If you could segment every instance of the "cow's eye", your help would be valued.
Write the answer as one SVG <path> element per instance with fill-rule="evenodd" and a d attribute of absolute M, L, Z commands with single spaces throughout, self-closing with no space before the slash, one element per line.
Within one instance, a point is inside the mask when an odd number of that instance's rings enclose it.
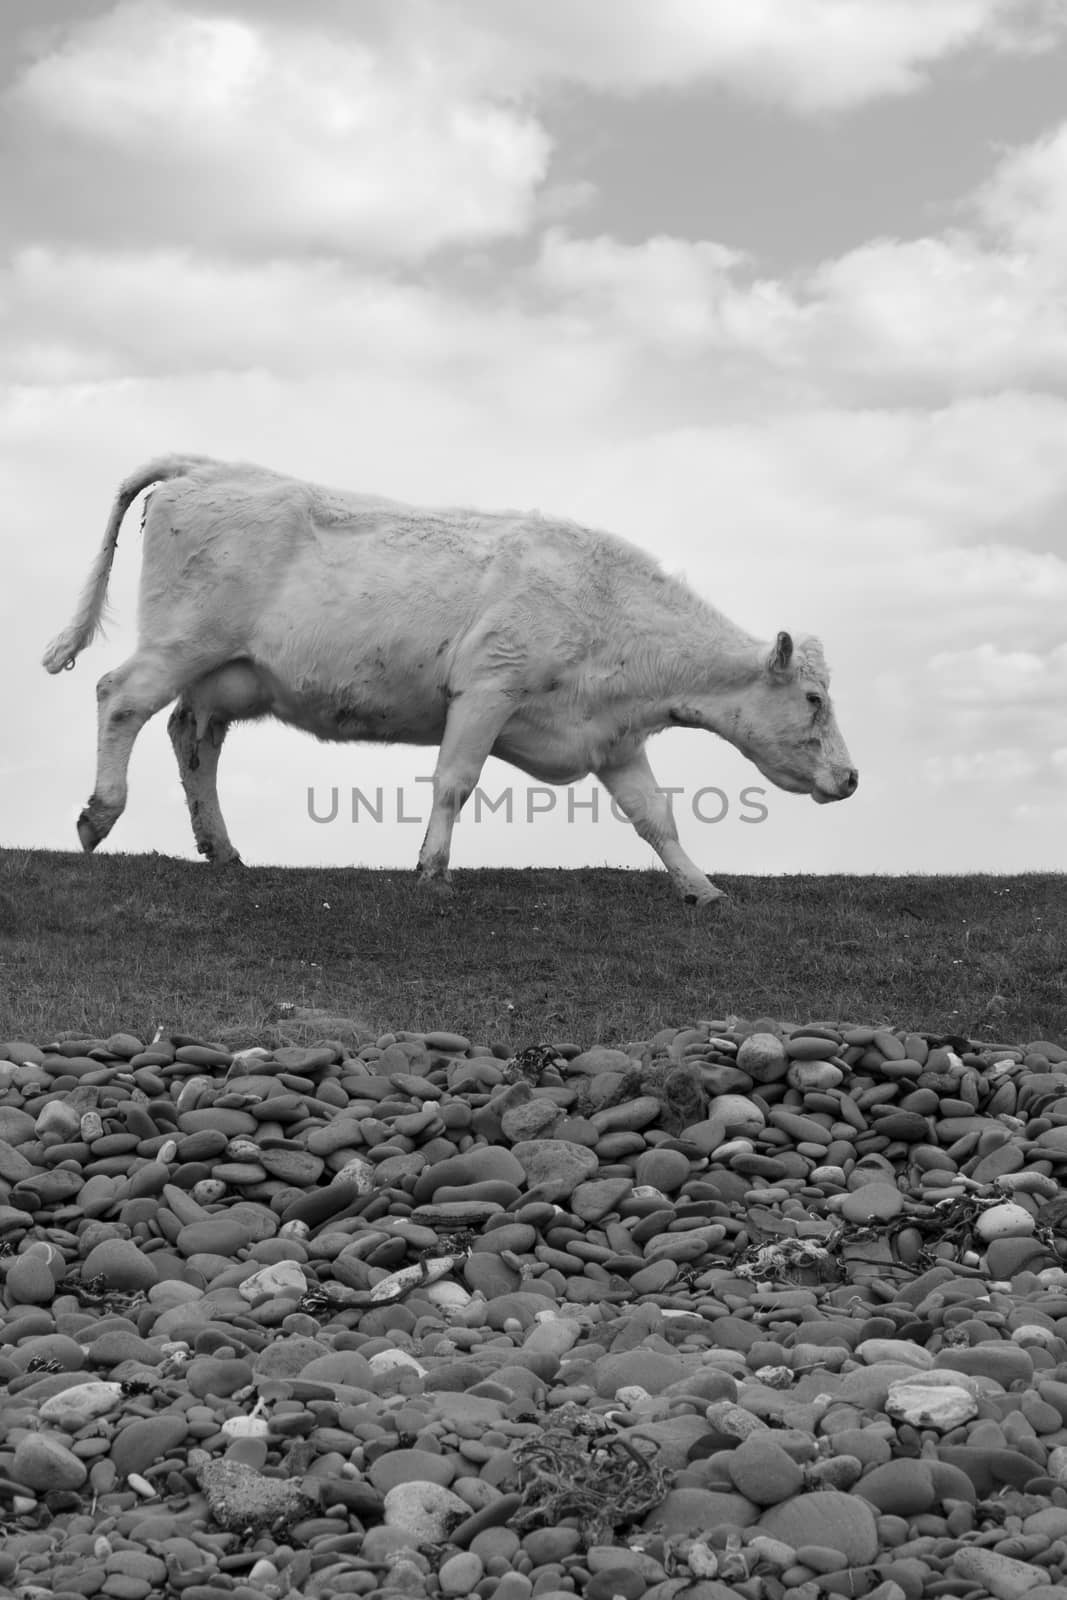
<path fill-rule="evenodd" d="M 806 697 L 807 703 L 815 710 L 821 709 L 823 703 L 823 698 L 818 692 L 807 692 Z"/>

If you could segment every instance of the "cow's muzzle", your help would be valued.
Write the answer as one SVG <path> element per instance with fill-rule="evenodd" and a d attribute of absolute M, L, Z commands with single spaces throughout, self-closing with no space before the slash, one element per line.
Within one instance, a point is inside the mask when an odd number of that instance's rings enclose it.
<path fill-rule="evenodd" d="M 812 798 L 819 804 L 825 804 L 851 797 L 855 792 L 858 786 L 859 778 L 858 771 L 854 768 L 850 768 L 835 786 L 823 786 L 816 784 L 812 791 Z"/>

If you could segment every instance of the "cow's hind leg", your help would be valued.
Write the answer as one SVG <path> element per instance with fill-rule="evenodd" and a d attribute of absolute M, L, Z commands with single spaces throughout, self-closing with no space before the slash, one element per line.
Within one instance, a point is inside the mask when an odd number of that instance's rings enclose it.
<path fill-rule="evenodd" d="M 659 790 L 645 753 L 642 749 L 638 754 L 619 764 L 601 769 L 597 775 L 641 837 L 652 847 L 663 862 L 678 893 L 688 904 L 705 904 L 724 897 L 724 891 L 719 889 L 703 874 L 682 848 L 667 796 Z"/>
<path fill-rule="evenodd" d="M 177 696 L 188 677 L 172 663 L 158 656 L 137 653 L 115 670 L 104 675 L 97 687 L 98 711 L 98 757 L 94 791 L 78 819 L 77 830 L 83 849 L 91 852 L 107 836 L 125 808 L 127 796 L 127 771 L 132 748 L 143 725 Z"/>
<path fill-rule="evenodd" d="M 514 711 L 514 703 L 502 686 L 457 694 L 450 706 L 434 776 L 432 811 L 419 856 L 417 871 L 426 886 L 448 893 L 450 881 L 448 867 L 454 823 L 464 804 L 476 786 L 483 767 L 501 731 Z"/>
<path fill-rule="evenodd" d="M 218 866 L 241 865 L 240 856 L 230 840 L 220 806 L 217 788 L 217 770 L 220 753 L 229 725 L 224 719 L 198 713 L 194 704 L 184 694 L 175 707 L 168 722 L 168 732 L 176 757 L 198 851 L 209 861 Z"/>

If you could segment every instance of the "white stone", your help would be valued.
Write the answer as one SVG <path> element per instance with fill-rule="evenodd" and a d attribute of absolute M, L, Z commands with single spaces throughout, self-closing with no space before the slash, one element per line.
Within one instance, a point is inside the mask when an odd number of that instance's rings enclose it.
<path fill-rule="evenodd" d="M 1050 1574 L 1043 1569 L 992 1550 L 976 1548 L 964 1548 L 956 1551 L 950 1559 L 953 1571 L 967 1581 L 978 1585 L 996 1600 L 1021 1600 L 1030 1589 L 1047 1583 Z"/>
<path fill-rule="evenodd" d="M 649 1391 L 637 1384 L 624 1385 L 616 1390 L 614 1398 L 624 1406 L 630 1409 L 651 1398 Z"/>
<path fill-rule="evenodd" d="M 768 1033 L 754 1033 L 743 1040 L 737 1052 L 736 1063 L 739 1069 L 749 1073 L 757 1082 L 764 1082 L 774 1078 L 785 1076 L 784 1066 L 788 1059 L 783 1041 L 776 1035 Z"/>
<path fill-rule="evenodd" d="M 374 1167 L 364 1156 L 354 1156 L 344 1164 L 331 1181 L 331 1185 L 341 1182 L 355 1184 L 359 1195 L 370 1193 L 375 1186 Z"/>
<path fill-rule="evenodd" d="M 471 1515 L 471 1509 L 465 1501 L 441 1485 L 423 1480 L 416 1480 L 393 1486 L 384 1496 L 384 1522 L 386 1526 L 399 1528 L 410 1536 L 418 1548 L 447 1543 L 451 1532 L 460 1522 Z"/>
<path fill-rule="evenodd" d="M 559 1358 L 566 1354 L 578 1341 L 582 1330 L 574 1320 L 562 1318 L 554 1313 L 542 1319 L 542 1314 L 538 1312 L 536 1324 L 527 1333 L 522 1342 L 522 1351 L 538 1355 L 547 1355 Z"/>
<path fill-rule="evenodd" d="M 999 1238 L 1024 1237 L 1033 1233 L 1035 1226 L 1035 1218 L 1024 1206 L 1010 1201 L 990 1207 L 975 1222 L 975 1231 L 986 1243 Z"/>
<path fill-rule="evenodd" d="M 298 1262 L 283 1260 L 261 1267 L 237 1287 L 239 1295 L 252 1305 L 281 1297 L 301 1297 L 308 1292 L 307 1278 Z"/>
<path fill-rule="evenodd" d="M 427 1370 L 413 1355 L 403 1349 L 391 1349 L 377 1352 L 369 1358 L 369 1364 L 376 1373 L 399 1368 L 406 1368 L 413 1371 L 420 1377 L 426 1377 Z"/>
<path fill-rule="evenodd" d="M 220 1431 L 233 1438 L 264 1437 L 269 1433 L 269 1423 L 263 1416 L 251 1415 L 230 1417 L 223 1421 Z"/>
<path fill-rule="evenodd" d="M 46 1133 L 58 1134 L 62 1138 L 71 1138 L 80 1130 L 81 1114 L 64 1099 L 47 1101 L 35 1119 L 35 1131 L 39 1137 Z"/>
<path fill-rule="evenodd" d="M 840 1068 L 828 1061 L 793 1061 L 790 1066 L 786 1076 L 786 1081 L 790 1086 L 803 1092 L 810 1091 L 823 1091 L 837 1087 L 843 1080 L 844 1074 Z"/>
<path fill-rule="evenodd" d="M 885 1405 L 885 1412 L 897 1421 L 902 1421 L 918 1428 L 935 1428 L 943 1432 L 953 1429 L 974 1418 L 979 1410 L 977 1400 L 967 1389 L 953 1384 L 939 1385 L 924 1384 L 908 1379 L 891 1383 Z"/>
<path fill-rule="evenodd" d="M 761 1110 L 748 1097 L 738 1094 L 722 1094 L 714 1098 L 709 1107 L 709 1119 L 723 1126 L 724 1130 L 733 1134 L 759 1133 L 765 1125 L 766 1120 Z"/>
<path fill-rule="evenodd" d="M 736 1155 L 753 1153 L 755 1147 L 753 1141 L 747 1138 L 733 1138 L 724 1143 L 717 1146 L 715 1150 L 715 1157 L 717 1161 L 728 1161 Z"/>
<path fill-rule="evenodd" d="M 1029 1343 L 1035 1343 L 1048 1346 L 1058 1341 L 1058 1336 L 1055 1331 L 1040 1325 L 1029 1324 L 1020 1326 L 1012 1331 L 1011 1338 L 1013 1342 L 1021 1345 Z"/>
<path fill-rule="evenodd" d="M 472 1297 L 469 1291 L 462 1285 L 452 1282 L 437 1282 L 429 1285 L 424 1292 L 424 1297 L 434 1304 L 447 1310 L 452 1309 L 458 1310 L 464 1308 L 470 1304 Z"/>
<path fill-rule="evenodd" d="M 96 1380 L 71 1387 L 43 1401 L 39 1409 L 40 1421 L 75 1433 L 88 1423 L 118 1408 L 124 1402 L 121 1383 Z"/>
<path fill-rule="evenodd" d="M 934 1356 L 923 1347 L 910 1341 L 887 1338 L 871 1338 L 861 1341 L 855 1348 L 854 1354 L 865 1363 L 885 1361 L 898 1361 L 922 1370 L 927 1370 L 933 1367 Z"/>

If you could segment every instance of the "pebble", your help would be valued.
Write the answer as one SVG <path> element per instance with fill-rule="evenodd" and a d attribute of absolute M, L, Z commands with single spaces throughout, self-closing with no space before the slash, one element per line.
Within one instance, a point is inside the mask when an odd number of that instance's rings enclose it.
<path fill-rule="evenodd" d="M 616 1048 L 561 1046 L 522 1067 L 457 1033 L 395 1033 L 370 1042 L 242 1052 L 179 1037 L 0 1042 L 0 1382 L 0 1501 L 6 1526 L 0 1584 L 33 1600 L 50 1593 L 141 1600 L 172 1590 L 194 1600 L 261 1593 L 496 1600 L 687 1598 L 864 1593 L 876 1600 L 981 1592 L 1002 1600 L 1064 1592 L 1067 1567 L 1067 1216 L 1058 1196 L 1067 1149 L 1067 1052 L 1049 1040 L 1009 1046 L 893 1028 L 717 1018 Z M 595 1526 L 564 1497 L 568 1484 L 601 1509 Z"/>

